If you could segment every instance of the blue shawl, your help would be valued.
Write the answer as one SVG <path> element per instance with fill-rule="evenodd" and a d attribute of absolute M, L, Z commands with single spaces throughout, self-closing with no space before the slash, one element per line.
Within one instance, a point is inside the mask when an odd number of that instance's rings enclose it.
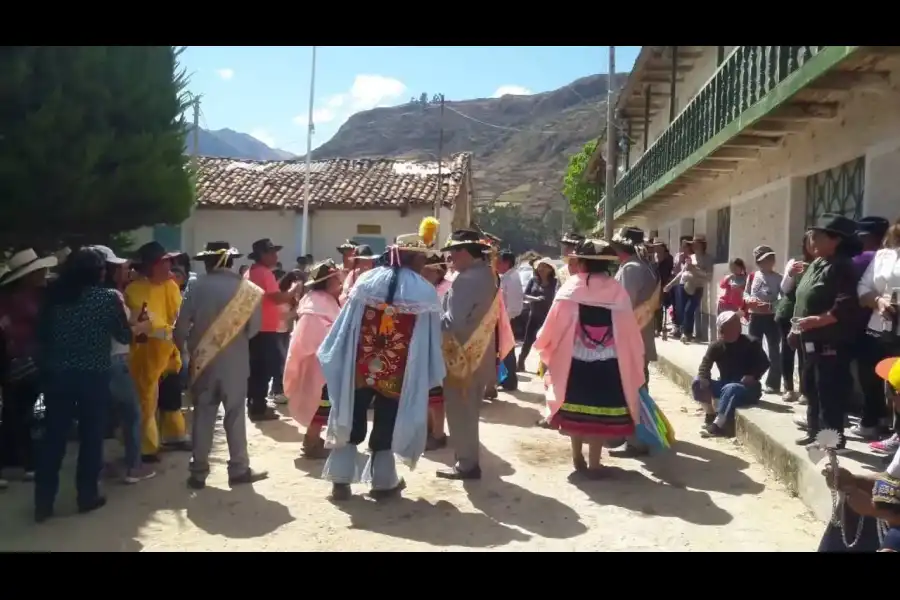
<path fill-rule="evenodd" d="M 417 315 L 412 335 L 393 436 L 392 450 L 402 463 L 412 468 L 424 452 L 427 434 L 428 390 L 442 384 L 446 371 L 441 345 L 441 306 L 435 287 L 417 273 L 401 267 L 393 305 L 394 310 Z M 348 444 L 352 428 L 355 391 L 356 352 L 360 335 L 363 312 L 366 306 L 376 306 L 384 302 L 394 270 L 390 267 L 378 267 L 363 274 L 356 282 L 338 317 L 317 353 L 327 385 L 331 409 L 325 435 L 326 446 L 337 449 Z"/>

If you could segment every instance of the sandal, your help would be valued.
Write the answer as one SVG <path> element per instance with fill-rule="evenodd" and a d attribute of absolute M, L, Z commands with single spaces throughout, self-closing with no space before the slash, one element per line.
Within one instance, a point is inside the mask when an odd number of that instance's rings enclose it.
<path fill-rule="evenodd" d="M 314 446 L 304 446 L 302 452 L 303 457 L 307 459 L 317 460 L 326 459 L 329 455 L 331 451 L 325 448 L 324 441 L 320 439 Z"/>
<path fill-rule="evenodd" d="M 428 436 L 426 443 L 425 451 L 433 451 L 442 449 L 446 447 L 448 443 L 446 434 L 440 437 L 436 437 Z"/>

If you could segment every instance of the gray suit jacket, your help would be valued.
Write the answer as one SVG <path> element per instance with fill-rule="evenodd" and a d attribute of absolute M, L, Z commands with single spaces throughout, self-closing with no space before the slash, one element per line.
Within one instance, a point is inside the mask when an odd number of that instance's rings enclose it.
<path fill-rule="evenodd" d="M 471 267 L 459 273 L 443 300 L 442 328 L 449 332 L 463 345 L 467 342 L 491 307 L 497 290 L 497 283 L 490 266 L 480 259 Z M 487 351 L 475 373 L 475 385 L 486 385 L 497 380 L 496 350 L 496 327 Z"/>
<path fill-rule="evenodd" d="M 630 298 L 634 309 L 652 297 L 660 283 L 652 266 L 636 257 L 622 264 L 616 274 L 616 280 L 624 287 Z M 656 361 L 658 357 L 655 345 L 655 320 L 651 319 L 641 332 L 644 345 L 645 361 Z"/>
<path fill-rule="evenodd" d="M 176 344 L 180 347 L 187 341 L 188 354 L 193 353 L 203 336 L 235 294 L 242 282 L 241 276 L 231 270 L 219 269 L 200 277 L 193 282 L 183 302 L 173 333 Z M 235 337 L 217 356 L 201 375 L 201 379 L 218 379 L 226 374 L 230 378 L 245 378 L 249 376 L 249 340 L 258 333 L 261 325 L 261 305 L 258 305 L 242 332 Z"/>

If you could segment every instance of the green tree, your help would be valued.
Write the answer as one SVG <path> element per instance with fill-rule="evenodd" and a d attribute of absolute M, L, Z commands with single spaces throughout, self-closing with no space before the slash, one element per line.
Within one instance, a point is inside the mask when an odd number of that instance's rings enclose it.
<path fill-rule="evenodd" d="M 518 254 L 531 250 L 546 252 L 553 250 L 555 244 L 552 240 L 552 236 L 558 235 L 558 231 L 551 231 L 542 218 L 523 213 L 519 207 L 514 205 L 488 205 L 475 208 L 474 220 L 481 229 L 501 238 L 503 248 Z"/>
<path fill-rule="evenodd" d="M 106 240 L 120 232 L 158 223 L 178 223 L 188 217 L 195 193 L 185 151 L 185 74 L 176 63 L 180 50 L 170 46 L 141 47 L 105 46 L 21 46 L 0 48 L 0 246 L 28 245 L 50 247 L 62 242 Z"/>
<path fill-rule="evenodd" d="M 597 224 L 596 207 L 599 200 L 597 185 L 584 181 L 583 175 L 590 159 L 597 147 L 598 141 L 593 140 L 586 143 L 580 151 L 570 157 L 564 180 L 563 193 L 568 200 L 574 217 L 574 224 L 576 229 L 586 231 L 590 230 Z"/>

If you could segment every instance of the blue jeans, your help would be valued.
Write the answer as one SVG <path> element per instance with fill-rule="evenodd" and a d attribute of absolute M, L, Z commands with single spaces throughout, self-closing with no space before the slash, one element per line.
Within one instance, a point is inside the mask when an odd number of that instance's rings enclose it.
<path fill-rule="evenodd" d="M 112 365 L 110 373 L 110 391 L 122 424 L 125 453 L 125 462 L 128 469 L 135 469 L 141 467 L 141 412 L 138 394 L 129 369 L 128 354 L 112 356 Z"/>
<path fill-rule="evenodd" d="M 750 385 L 739 383 L 729 383 L 711 379 L 708 390 L 713 399 L 718 400 L 716 408 L 718 416 L 725 419 L 733 419 L 735 409 L 756 404 L 761 399 L 761 385 L 757 382 Z M 695 378 L 691 387 L 692 395 L 694 399 L 701 402 L 706 400 L 705 392 L 700 379 Z"/>
<path fill-rule="evenodd" d="M 693 338 L 695 334 L 695 322 L 696 314 L 699 309 L 701 300 L 703 293 L 703 288 L 696 289 L 693 294 L 688 294 L 685 290 L 683 285 L 676 286 L 676 301 L 678 305 L 677 311 L 679 322 L 677 323 L 682 335 Z"/>
<path fill-rule="evenodd" d="M 44 436 L 40 444 L 34 485 L 36 510 L 52 512 L 59 485 L 59 474 L 67 448 L 67 443 L 73 420 L 77 419 L 79 443 L 76 476 L 77 501 L 79 506 L 89 506 L 99 498 L 99 481 L 103 464 L 103 449 L 105 426 L 111 405 L 110 376 L 109 371 L 64 371 L 49 374 L 44 381 L 45 425 Z"/>

